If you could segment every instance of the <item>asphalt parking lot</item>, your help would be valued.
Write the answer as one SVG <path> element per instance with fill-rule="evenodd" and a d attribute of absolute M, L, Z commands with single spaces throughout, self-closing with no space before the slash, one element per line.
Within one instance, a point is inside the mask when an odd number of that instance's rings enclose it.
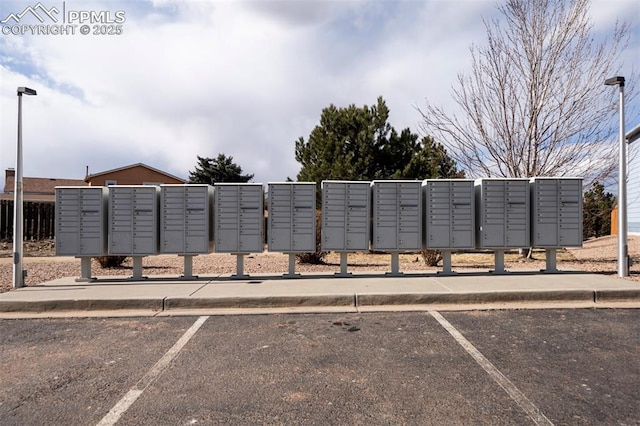
<path fill-rule="evenodd" d="M 266 424 L 640 424 L 640 309 L 534 310 L 342 314 L 298 314 L 192 317 L 0 320 L 0 425 L 116 424 L 121 425 Z"/>

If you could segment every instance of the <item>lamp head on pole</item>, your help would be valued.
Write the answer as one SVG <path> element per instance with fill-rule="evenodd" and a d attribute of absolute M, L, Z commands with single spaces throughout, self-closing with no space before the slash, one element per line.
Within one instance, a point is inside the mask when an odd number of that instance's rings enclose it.
<path fill-rule="evenodd" d="M 17 91 L 17 95 L 20 96 L 24 95 L 22 94 L 31 95 L 37 95 L 37 94 L 36 90 L 30 88 L 24 87 L 18 87 Z"/>
<path fill-rule="evenodd" d="M 616 77 L 607 78 L 604 83 L 605 85 L 610 86 L 614 86 L 618 85 L 619 86 L 624 87 L 625 82 L 625 78 L 621 76 L 614 76 Z"/>

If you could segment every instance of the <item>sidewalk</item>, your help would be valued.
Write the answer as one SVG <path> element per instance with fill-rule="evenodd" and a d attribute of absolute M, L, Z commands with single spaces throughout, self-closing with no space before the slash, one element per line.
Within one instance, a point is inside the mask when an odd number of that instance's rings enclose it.
<path fill-rule="evenodd" d="M 518 271 L 502 275 L 473 271 L 461 271 L 458 275 L 444 276 L 433 273 L 408 273 L 401 277 L 388 277 L 381 273 L 359 274 L 349 278 L 338 278 L 331 275 L 303 274 L 300 278 L 286 279 L 278 275 L 256 275 L 246 279 L 236 280 L 227 275 L 201 277 L 191 280 L 181 280 L 173 276 L 154 276 L 135 281 L 120 277 L 100 277 L 94 282 L 76 282 L 73 277 L 59 279 L 36 286 L 23 288 L 0 294 L 0 318 L 91 316 L 217 315 L 222 314 L 292 312 L 356 312 L 375 311 L 568 307 L 640 307 L 640 284 L 610 276 L 579 272 L 563 272 L 556 274 Z"/>

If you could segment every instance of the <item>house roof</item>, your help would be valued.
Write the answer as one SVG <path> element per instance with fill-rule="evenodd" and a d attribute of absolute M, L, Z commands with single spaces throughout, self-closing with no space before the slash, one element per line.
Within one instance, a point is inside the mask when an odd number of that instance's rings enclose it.
<path fill-rule="evenodd" d="M 38 195 L 51 195 L 55 194 L 55 186 L 84 186 L 88 185 L 85 181 L 77 179 L 42 178 L 27 177 L 23 177 L 23 193 L 26 197 L 27 194 Z M 15 176 L 6 176 L 4 190 L 4 194 L 14 194 Z"/>
<path fill-rule="evenodd" d="M 142 167 L 146 168 L 155 172 L 186 183 L 185 179 L 172 175 L 163 171 L 150 166 L 143 163 L 137 163 L 117 168 L 97 173 L 93 174 L 87 175 L 84 180 L 85 182 L 89 182 L 91 179 L 102 175 L 109 174 L 120 171 L 137 167 Z"/>

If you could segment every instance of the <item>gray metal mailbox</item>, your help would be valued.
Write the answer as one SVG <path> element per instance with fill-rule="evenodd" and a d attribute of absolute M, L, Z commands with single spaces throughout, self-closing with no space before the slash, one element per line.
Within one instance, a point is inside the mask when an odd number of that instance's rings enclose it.
<path fill-rule="evenodd" d="M 209 185 L 188 185 L 160 185 L 160 252 L 169 254 L 192 255 L 212 253 L 213 248 L 213 227 L 211 223 L 213 196 L 213 187 Z"/>
<path fill-rule="evenodd" d="M 442 249 L 446 250 L 475 248 L 475 202 L 474 181 L 466 179 L 439 179 L 424 181 L 423 185 L 425 204 L 424 214 L 426 231 L 425 236 L 425 247 L 429 249 Z"/>
<path fill-rule="evenodd" d="M 532 178 L 530 182 L 531 186 L 532 221 L 532 246 L 542 248 L 579 247 L 582 246 L 582 220 L 583 216 L 582 207 L 582 178 Z"/>
<path fill-rule="evenodd" d="M 268 183 L 268 196 L 269 200 L 268 219 L 268 250 L 288 253 L 301 252 L 316 252 L 315 196 L 316 184 L 311 182 L 288 183 Z"/>
<path fill-rule="evenodd" d="M 475 185 L 476 189 L 477 235 L 477 247 L 494 249 L 525 248 L 530 246 L 529 179 L 496 179 L 488 178 L 476 180 Z"/>
<path fill-rule="evenodd" d="M 109 231 L 108 252 L 112 255 L 137 256 L 153 255 L 158 253 L 158 235 L 159 186 L 110 186 L 109 191 Z"/>
<path fill-rule="evenodd" d="M 370 196 L 370 182 L 354 181 L 322 181 L 322 250 L 329 251 L 365 251 L 369 249 L 370 229 L 370 211 L 371 207 Z"/>
<path fill-rule="evenodd" d="M 251 253 L 263 251 L 264 194 L 262 183 L 215 183 L 214 188 L 214 221 L 215 251 L 227 253 Z"/>
<path fill-rule="evenodd" d="M 421 211 L 422 181 L 393 181 L 375 180 L 371 183 L 372 193 L 373 215 L 373 234 L 371 244 L 373 249 L 392 252 L 421 250 L 422 244 L 422 218 Z"/>
<path fill-rule="evenodd" d="M 106 219 L 107 215 L 107 197 L 108 191 L 106 187 L 56 187 L 55 192 L 56 196 L 55 215 L 56 226 L 55 241 L 56 255 L 63 256 L 93 257 L 106 255 L 107 249 Z"/>

